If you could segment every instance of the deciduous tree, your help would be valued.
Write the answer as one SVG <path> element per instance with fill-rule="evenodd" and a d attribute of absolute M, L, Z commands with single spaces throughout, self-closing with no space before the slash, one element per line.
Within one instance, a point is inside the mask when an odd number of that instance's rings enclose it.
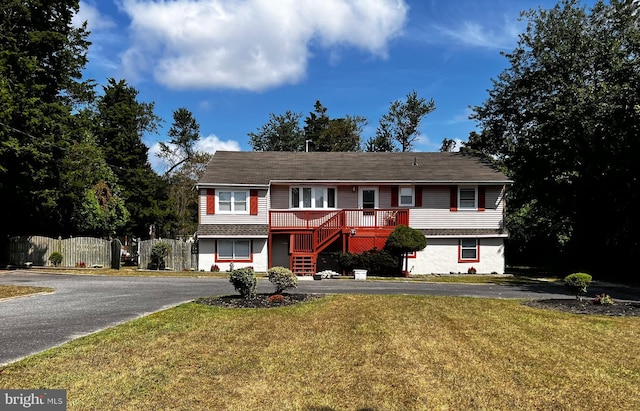
<path fill-rule="evenodd" d="M 367 151 L 400 151 L 404 152 L 413 150 L 414 143 L 419 136 L 419 130 L 422 119 L 427 115 L 435 110 L 435 104 L 433 99 L 427 101 L 423 98 L 419 97 L 416 91 L 413 91 L 406 96 L 406 101 L 397 100 L 391 103 L 389 111 L 380 119 L 375 138 L 371 139 L 367 146 Z M 392 146 L 394 150 L 385 150 Z"/>
<path fill-rule="evenodd" d="M 269 119 L 268 123 L 262 126 L 255 132 L 248 133 L 250 140 L 249 144 L 251 145 L 254 151 L 303 151 L 305 148 L 305 140 L 304 131 L 300 125 L 301 113 L 296 113 L 289 111 L 282 115 L 269 114 Z"/>
<path fill-rule="evenodd" d="M 598 269 L 607 276 L 622 271 L 640 255 L 640 241 L 633 228 L 640 224 L 637 208 L 640 195 L 640 163 L 637 158 L 640 151 L 640 24 L 638 2 L 625 0 L 597 1 L 589 9 L 575 0 L 562 0 L 554 8 L 528 11 L 522 15 L 528 24 L 514 51 L 505 55 L 511 65 L 495 79 L 487 100 L 473 110 L 482 132 L 471 135 L 465 149 L 483 154 L 505 168 L 514 183 L 509 195 L 509 228 L 522 249 L 530 251 L 528 263 L 540 262 L 539 257 L 561 251 L 564 264 L 568 269 Z"/>

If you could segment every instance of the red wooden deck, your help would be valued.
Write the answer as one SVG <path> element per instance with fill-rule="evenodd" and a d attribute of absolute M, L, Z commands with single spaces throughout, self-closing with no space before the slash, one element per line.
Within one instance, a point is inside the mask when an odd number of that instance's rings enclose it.
<path fill-rule="evenodd" d="M 315 273 L 317 257 L 320 252 L 340 238 L 342 239 L 343 251 L 362 252 L 375 247 L 380 248 L 390 233 L 399 225 L 409 225 L 409 209 L 343 209 L 339 210 L 271 210 L 269 216 L 269 224 L 270 234 L 291 234 L 290 255 L 290 264 L 292 271 L 298 275 L 311 275 Z"/>

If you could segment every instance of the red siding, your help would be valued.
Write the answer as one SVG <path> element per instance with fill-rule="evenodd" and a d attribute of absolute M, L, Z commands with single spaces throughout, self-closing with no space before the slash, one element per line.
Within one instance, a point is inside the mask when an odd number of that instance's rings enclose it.
<path fill-rule="evenodd" d="M 207 189 L 206 200 L 206 212 L 208 215 L 211 214 L 215 214 L 215 189 Z"/>
<path fill-rule="evenodd" d="M 457 199 L 458 194 L 458 190 L 457 186 L 450 186 L 450 211 L 457 211 L 457 207 L 458 197 Z"/>
<path fill-rule="evenodd" d="M 486 187 L 484 186 L 479 186 L 478 189 L 478 211 L 485 211 L 486 207 Z"/>
<path fill-rule="evenodd" d="M 258 213 L 258 191 L 256 190 L 250 190 L 250 215 L 257 215 Z"/>

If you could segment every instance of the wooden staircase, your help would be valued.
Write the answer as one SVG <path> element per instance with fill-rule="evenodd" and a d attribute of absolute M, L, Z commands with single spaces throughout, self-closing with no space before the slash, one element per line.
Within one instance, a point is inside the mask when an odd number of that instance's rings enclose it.
<path fill-rule="evenodd" d="M 310 236 L 308 233 L 293 234 L 293 243 L 291 261 L 292 272 L 299 276 L 306 276 L 316 274 L 317 255 L 342 235 L 345 222 L 345 211 L 340 211 L 321 225 L 314 229 Z"/>
<path fill-rule="evenodd" d="M 300 276 L 311 276 L 315 274 L 316 272 L 317 253 L 294 253 L 292 256 L 292 263 L 291 265 L 293 274 Z"/>

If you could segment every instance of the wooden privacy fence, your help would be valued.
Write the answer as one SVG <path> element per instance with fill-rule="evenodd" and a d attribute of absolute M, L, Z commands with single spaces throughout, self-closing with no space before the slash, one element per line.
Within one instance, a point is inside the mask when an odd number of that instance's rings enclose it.
<path fill-rule="evenodd" d="M 112 268 L 112 241 L 89 237 L 81 237 L 62 239 L 57 239 L 40 236 L 19 236 L 10 238 L 9 245 L 9 254 L 10 264 L 24 266 L 30 264 L 34 266 L 52 266 L 49 257 L 54 252 L 60 252 L 63 257 L 60 267 L 72 267 L 81 266 L 92 267 L 96 266 Z M 138 267 L 146 270 L 149 266 L 152 246 L 161 241 L 169 244 L 170 251 L 165 261 L 165 269 L 179 271 L 197 269 L 197 248 L 194 243 L 188 241 L 167 239 L 153 240 L 137 241 L 137 252 L 139 256 Z M 113 242 L 121 243 L 116 238 Z"/>
<path fill-rule="evenodd" d="M 12 264 L 23 265 L 30 263 L 35 266 L 51 266 L 49 258 L 53 252 L 60 252 L 63 257 L 60 267 L 73 267 L 83 265 L 87 267 L 98 266 L 111 267 L 111 241 L 92 237 L 81 237 L 62 239 L 57 239 L 40 236 L 19 236 L 10 238 L 9 247 L 9 257 Z"/>
<path fill-rule="evenodd" d="M 155 239 L 153 240 L 146 240 L 139 242 L 138 246 L 139 256 L 139 268 L 145 269 L 148 268 L 151 262 L 151 250 L 154 244 L 164 242 L 168 244 L 170 248 L 169 254 L 165 260 L 165 269 L 179 271 L 197 269 L 197 254 L 195 250 L 194 242 L 180 240 L 162 239 Z"/>

